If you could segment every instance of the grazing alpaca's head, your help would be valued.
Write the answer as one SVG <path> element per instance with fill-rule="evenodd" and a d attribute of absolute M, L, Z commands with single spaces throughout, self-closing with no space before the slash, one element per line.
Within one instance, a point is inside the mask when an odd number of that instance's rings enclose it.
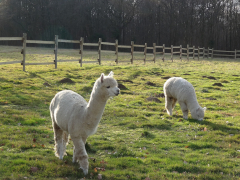
<path fill-rule="evenodd" d="M 198 107 L 195 111 L 197 112 L 193 113 L 192 114 L 193 119 L 198 119 L 196 120 L 202 121 L 204 117 L 204 114 L 207 108 L 206 107 L 202 108 L 203 107 Z"/>

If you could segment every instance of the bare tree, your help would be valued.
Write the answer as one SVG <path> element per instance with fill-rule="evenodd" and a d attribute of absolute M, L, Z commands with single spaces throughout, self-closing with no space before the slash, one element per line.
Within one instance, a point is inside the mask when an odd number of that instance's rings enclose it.
<path fill-rule="evenodd" d="M 146 42 L 149 44 L 153 43 L 171 45 L 188 44 L 197 46 L 214 47 L 214 48 L 231 50 L 236 49 L 240 49 L 240 2 L 237 0 L 100 0 L 73 0 L 69 1 L 63 0 L 0 0 L 0 36 L 21 36 L 23 32 L 27 33 L 29 39 L 53 39 L 56 34 L 61 38 L 66 39 L 78 39 L 83 36 L 86 41 L 97 41 L 99 37 L 107 41 L 113 41 L 118 38 L 120 44 L 129 44 L 132 39 L 138 44 L 142 44 Z"/>

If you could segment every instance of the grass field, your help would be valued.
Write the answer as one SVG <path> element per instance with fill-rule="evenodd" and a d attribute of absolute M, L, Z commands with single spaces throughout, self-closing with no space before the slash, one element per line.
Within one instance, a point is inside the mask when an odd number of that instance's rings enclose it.
<path fill-rule="evenodd" d="M 0 179 L 105 179 L 109 180 L 138 179 L 148 180 L 169 179 L 240 179 L 240 108 L 239 104 L 240 98 L 240 62 L 214 58 L 213 60 L 189 61 L 163 61 L 159 60 L 155 63 L 149 63 L 145 65 L 141 62 L 132 65 L 128 63 L 116 65 L 112 62 L 105 62 L 101 65 L 84 65 L 81 69 L 78 63 L 59 63 L 58 69 L 54 69 L 54 65 L 26 66 L 26 72 L 22 72 L 22 66 L 18 64 L 0 66 L 0 170 Z M 72 140 L 67 147 L 67 154 L 62 161 L 55 157 L 54 150 L 53 132 L 49 112 L 49 105 L 51 100 L 57 92 L 66 89 L 72 90 L 80 94 L 88 101 L 95 80 L 103 73 L 107 74 L 112 70 L 121 90 L 121 95 L 108 100 L 104 113 L 96 134 L 89 137 L 86 146 L 89 157 L 89 174 L 84 176 L 77 163 L 72 163 L 73 147 Z M 192 120 L 190 114 L 188 120 L 183 119 L 179 104 L 177 104 L 172 117 L 168 116 L 164 108 L 163 85 L 166 79 L 175 76 L 181 76 L 193 84 L 200 105 L 208 108 L 203 121 Z M 44 49 L 40 52 L 34 51 L 26 56 L 30 61 L 39 60 L 50 61 L 54 59 L 52 52 Z M 0 62 L 21 59 L 19 52 L 12 50 L 7 51 L 0 51 Z M 73 54 L 63 50 L 61 58 L 75 58 Z M 62 82 L 63 78 L 69 78 L 67 82 Z M 87 58 L 91 59 L 92 56 L 90 52 Z"/>

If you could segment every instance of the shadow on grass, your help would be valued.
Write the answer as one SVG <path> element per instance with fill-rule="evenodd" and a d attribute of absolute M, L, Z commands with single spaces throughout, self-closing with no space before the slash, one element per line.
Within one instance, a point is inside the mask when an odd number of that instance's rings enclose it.
<path fill-rule="evenodd" d="M 199 144 L 193 143 L 189 143 L 188 146 L 188 148 L 190 148 L 194 150 L 203 149 L 214 149 L 219 148 L 217 147 L 212 144 L 207 143 Z"/>
<path fill-rule="evenodd" d="M 90 153 L 94 154 L 98 151 L 92 147 L 88 142 L 86 142 L 85 147 L 86 151 L 89 153 Z"/>
<path fill-rule="evenodd" d="M 169 167 L 169 170 L 170 172 L 175 171 L 179 173 L 187 172 L 196 173 L 200 173 L 205 172 L 205 169 L 204 168 L 200 168 L 194 165 L 187 165 L 184 164 L 180 165 L 173 165 Z"/>
<path fill-rule="evenodd" d="M 172 125 L 172 123 L 166 120 L 164 121 L 160 121 L 156 123 L 151 122 L 145 123 L 143 123 L 141 127 L 144 128 L 155 128 L 161 130 L 170 130 Z"/>
<path fill-rule="evenodd" d="M 189 122 L 194 122 L 202 125 L 206 125 L 210 126 L 213 130 L 218 130 L 228 133 L 239 132 L 240 130 L 240 128 L 228 127 L 231 125 L 227 125 L 217 124 L 209 121 L 203 120 L 205 121 L 200 121 L 192 119 L 188 119 Z"/>
<path fill-rule="evenodd" d="M 155 135 L 145 130 L 141 135 L 141 137 L 143 137 L 151 139 L 155 138 Z"/>

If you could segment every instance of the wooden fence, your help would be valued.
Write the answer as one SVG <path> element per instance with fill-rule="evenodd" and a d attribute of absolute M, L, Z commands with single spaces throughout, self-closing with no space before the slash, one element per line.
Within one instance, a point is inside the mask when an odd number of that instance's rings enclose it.
<path fill-rule="evenodd" d="M 131 41 L 131 45 L 119 45 L 117 39 L 114 43 L 106 42 L 102 42 L 100 37 L 98 43 L 85 43 L 83 38 L 80 38 L 80 40 L 70 40 L 58 39 L 58 35 L 55 35 L 55 40 L 53 41 L 29 40 L 27 40 L 27 35 L 25 32 L 22 37 L 0 37 L 0 41 L 22 41 L 23 47 L 21 52 L 23 60 L 18 61 L 4 62 L 0 62 L 0 65 L 6 64 L 10 64 L 21 63 L 24 72 L 27 65 L 39 65 L 54 64 L 56 69 L 59 62 L 79 61 L 81 68 L 83 63 L 98 63 L 100 66 L 102 63 L 102 61 L 115 61 L 116 64 L 124 62 L 130 62 L 132 65 L 134 61 L 143 61 L 144 65 L 147 62 L 153 62 L 155 63 L 157 59 L 157 55 L 161 55 L 161 60 L 165 61 L 166 54 L 171 57 L 171 61 L 173 62 L 173 56 L 179 55 L 181 61 L 184 55 L 189 62 L 190 58 L 199 60 L 201 58 L 226 57 L 231 57 L 235 59 L 240 58 L 240 50 L 230 51 L 215 50 L 208 48 L 203 48 L 192 46 L 194 47 L 189 47 L 189 45 L 185 48 L 182 47 L 182 45 L 178 46 L 164 47 L 166 45 L 158 46 L 154 42 L 152 47 L 148 47 L 146 42 L 144 45 L 138 45 Z M 27 44 L 48 44 L 55 45 L 54 51 L 55 57 L 54 62 L 34 63 L 26 63 L 26 52 Z M 64 60 L 58 59 L 58 43 L 72 43 L 79 44 L 79 59 L 75 60 Z M 98 59 L 95 61 L 83 61 L 84 53 L 84 46 L 98 47 Z M 131 56 L 130 60 L 120 61 L 119 58 L 120 52 L 119 54 L 119 49 L 130 49 L 130 56 Z M 115 59 L 102 59 L 102 52 L 115 52 Z M 116 51 L 104 50 L 102 49 L 102 45 L 113 46 Z M 139 59 L 135 59 L 133 55 L 137 53 L 143 54 L 143 58 Z M 143 48 L 143 51 L 137 51 L 133 48 Z M 147 59 L 148 55 L 152 55 L 152 59 Z M 152 53 L 148 53 L 149 50 Z"/>

